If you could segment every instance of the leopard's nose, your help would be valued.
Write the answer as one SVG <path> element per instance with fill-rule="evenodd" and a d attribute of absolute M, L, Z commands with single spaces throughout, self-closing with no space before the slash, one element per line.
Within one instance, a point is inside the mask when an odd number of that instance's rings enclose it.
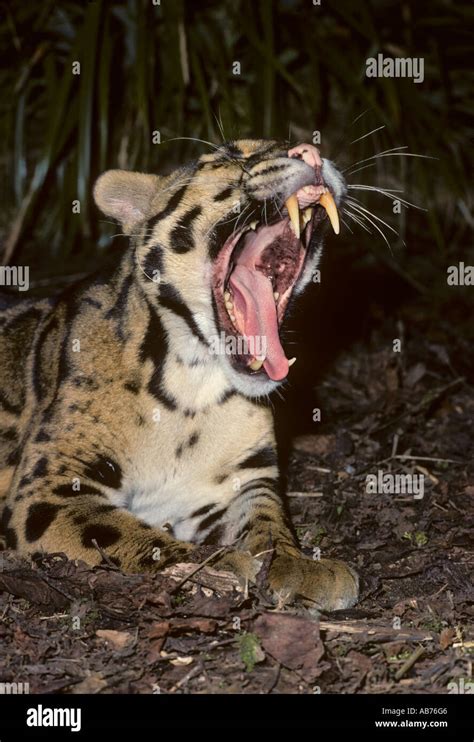
<path fill-rule="evenodd" d="M 314 145 L 308 144 L 301 144 L 288 150 L 288 157 L 293 158 L 301 159 L 313 168 L 321 168 L 322 164 L 319 151 Z"/>

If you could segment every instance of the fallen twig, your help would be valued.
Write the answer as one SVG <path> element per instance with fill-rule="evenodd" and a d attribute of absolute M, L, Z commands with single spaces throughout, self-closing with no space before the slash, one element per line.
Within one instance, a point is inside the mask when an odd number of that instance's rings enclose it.
<path fill-rule="evenodd" d="M 174 593 L 218 556 L 229 548 L 227 545 L 219 549 L 197 565 L 190 563 L 182 563 L 176 564 L 162 571 L 162 576 L 168 576 L 175 580 L 178 575 L 180 582 L 169 592 Z M 199 581 L 205 586 L 211 587 L 211 589 L 225 589 L 229 590 L 229 584 L 233 588 L 239 585 L 238 578 L 229 571 L 206 570 L 206 575 Z M 227 583 L 226 589 L 221 583 Z"/>
<path fill-rule="evenodd" d="M 398 671 L 395 675 L 395 680 L 400 680 L 412 667 L 417 661 L 425 652 L 425 648 L 420 646 L 415 650 Z"/>
<path fill-rule="evenodd" d="M 120 571 L 118 567 L 112 562 L 108 556 L 99 545 L 96 540 L 97 539 L 91 539 L 91 541 L 93 545 L 97 550 L 107 565 L 116 570 Z"/>
<path fill-rule="evenodd" d="M 323 492 L 300 492 L 294 491 L 296 492 L 288 492 L 286 496 L 291 497 L 297 498 L 295 497 L 304 498 L 316 498 L 323 497 Z"/>
<path fill-rule="evenodd" d="M 377 625 L 369 624 L 361 622 L 344 622 L 320 621 L 320 630 L 339 633 L 367 635 L 373 641 L 379 641 L 383 640 L 387 637 L 390 639 L 397 639 L 407 641 L 432 641 L 435 639 L 434 635 L 430 632 L 411 631 L 399 629 L 395 629 L 389 626 Z"/>
<path fill-rule="evenodd" d="M 377 433 L 386 428 L 396 424 L 401 420 L 408 416 L 421 412 L 424 408 L 428 407 L 441 397 L 448 391 L 466 381 L 464 377 L 459 377 L 448 384 L 430 391 L 424 397 L 418 404 L 410 408 L 395 418 L 371 430 L 368 434 L 372 436 Z"/>

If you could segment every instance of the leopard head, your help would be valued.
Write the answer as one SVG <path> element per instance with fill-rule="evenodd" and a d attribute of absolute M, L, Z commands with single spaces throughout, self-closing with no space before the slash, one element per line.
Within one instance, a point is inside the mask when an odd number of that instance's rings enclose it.
<path fill-rule="evenodd" d="M 207 355 L 217 355 L 225 375 L 233 388 L 250 397 L 267 395 L 286 379 L 291 363 L 286 356 L 280 340 L 280 331 L 293 301 L 312 280 L 320 260 L 324 234 L 329 223 L 339 233 L 338 207 L 345 194 L 345 181 L 332 162 L 321 157 L 314 145 L 303 144 L 290 148 L 282 142 L 263 140 L 240 140 L 218 146 L 210 153 L 166 176 L 161 176 L 116 170 L 106 172 L 97 181 L 94 193 L 99 209 L 120 222 L 125 233 L 131 236 L 134 249 L 137 277 L 152 303 L 173 315 L 189 352 L 201 360 Z"/>

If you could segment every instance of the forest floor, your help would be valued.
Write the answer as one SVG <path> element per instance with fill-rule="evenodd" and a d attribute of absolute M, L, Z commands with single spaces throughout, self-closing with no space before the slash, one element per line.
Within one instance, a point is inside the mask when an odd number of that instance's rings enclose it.
<path fill-rule="evenodd" d="M 243 589 L 228 573 L 219 573 L 206 566 L 192 574 L 197 565 L 181 565 L 160 575 L 126 575 L 112 566 L 91 567 L 51 554 L 30 563 L 7 551 L 0 554 L 0 682 L 28 682 L 31 693 L 379 693 L 389 694 L 466 692 L 472 677 L 474 638 L 472 628 L 472 504 L 474 493 L 474 399 L 465 368 L 473 368 L 472 349 L 460 327 L 467 319 L 459 304 L 444 308 L 440 321 L 423 301 L 402 308 L 397 325 L 403 338 L 404 353 L 392 352 L 393 329 L 382 320 L 375 322 L 368 342 L 358 344 L 341 354 L 317 392 L 330 422 L 294 439 L 288 469 L 289 504 L 306 555 L 342 558 L 354 564 L 362 579 L 361 600 L 354 609 L 316 616 L 300 606 L 274 606 L 263 585 Z M 380 473 L 423 476 L 424 491 L 416 493 L 367 492 L 367 476 Z"/>

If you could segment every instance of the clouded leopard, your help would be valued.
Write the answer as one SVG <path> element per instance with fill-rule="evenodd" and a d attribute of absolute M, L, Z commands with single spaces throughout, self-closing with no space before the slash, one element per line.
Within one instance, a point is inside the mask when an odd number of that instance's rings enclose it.
<path fill-rule="evenodd" d="M 340 561 L 306 559 L 301 553 L 286 511 L 279 479 L 273 419 L 267 396 L 286 379 L 291 365 L 280 342 L 280 330 L 290 306 L 311 280 L 321 255 L 323 235 L 329 224 L 339 231 L 337 208 L 345 192 L 345 182 L 333 164 L 308 143 L 292 147 L 278 141 L 240 140 L 217 146 L 212 152 L 166 176 L 114 170 L 104 173 L 95 184 L 94 199 L 103 213 L 118 221 L 131 242 L 120 261 L 50 300 L 7 301 L 0 308 L 0 473 L 3 490 L 3 530 L 6 546 L 23 552 L 58 551 L 96 565 L 104 555 L 125 570 L 155 570 L 189 557 L 197 545 L 230 545 L 215 566 L 234 569 L 242 578 L 254 579 L 265 552 L 273 555 L 267 576 L 270 588 L 280 598 L 300 597 L 327 611 L 351 606 L 357 601 L 358 579 L 354 571 Z"/>

